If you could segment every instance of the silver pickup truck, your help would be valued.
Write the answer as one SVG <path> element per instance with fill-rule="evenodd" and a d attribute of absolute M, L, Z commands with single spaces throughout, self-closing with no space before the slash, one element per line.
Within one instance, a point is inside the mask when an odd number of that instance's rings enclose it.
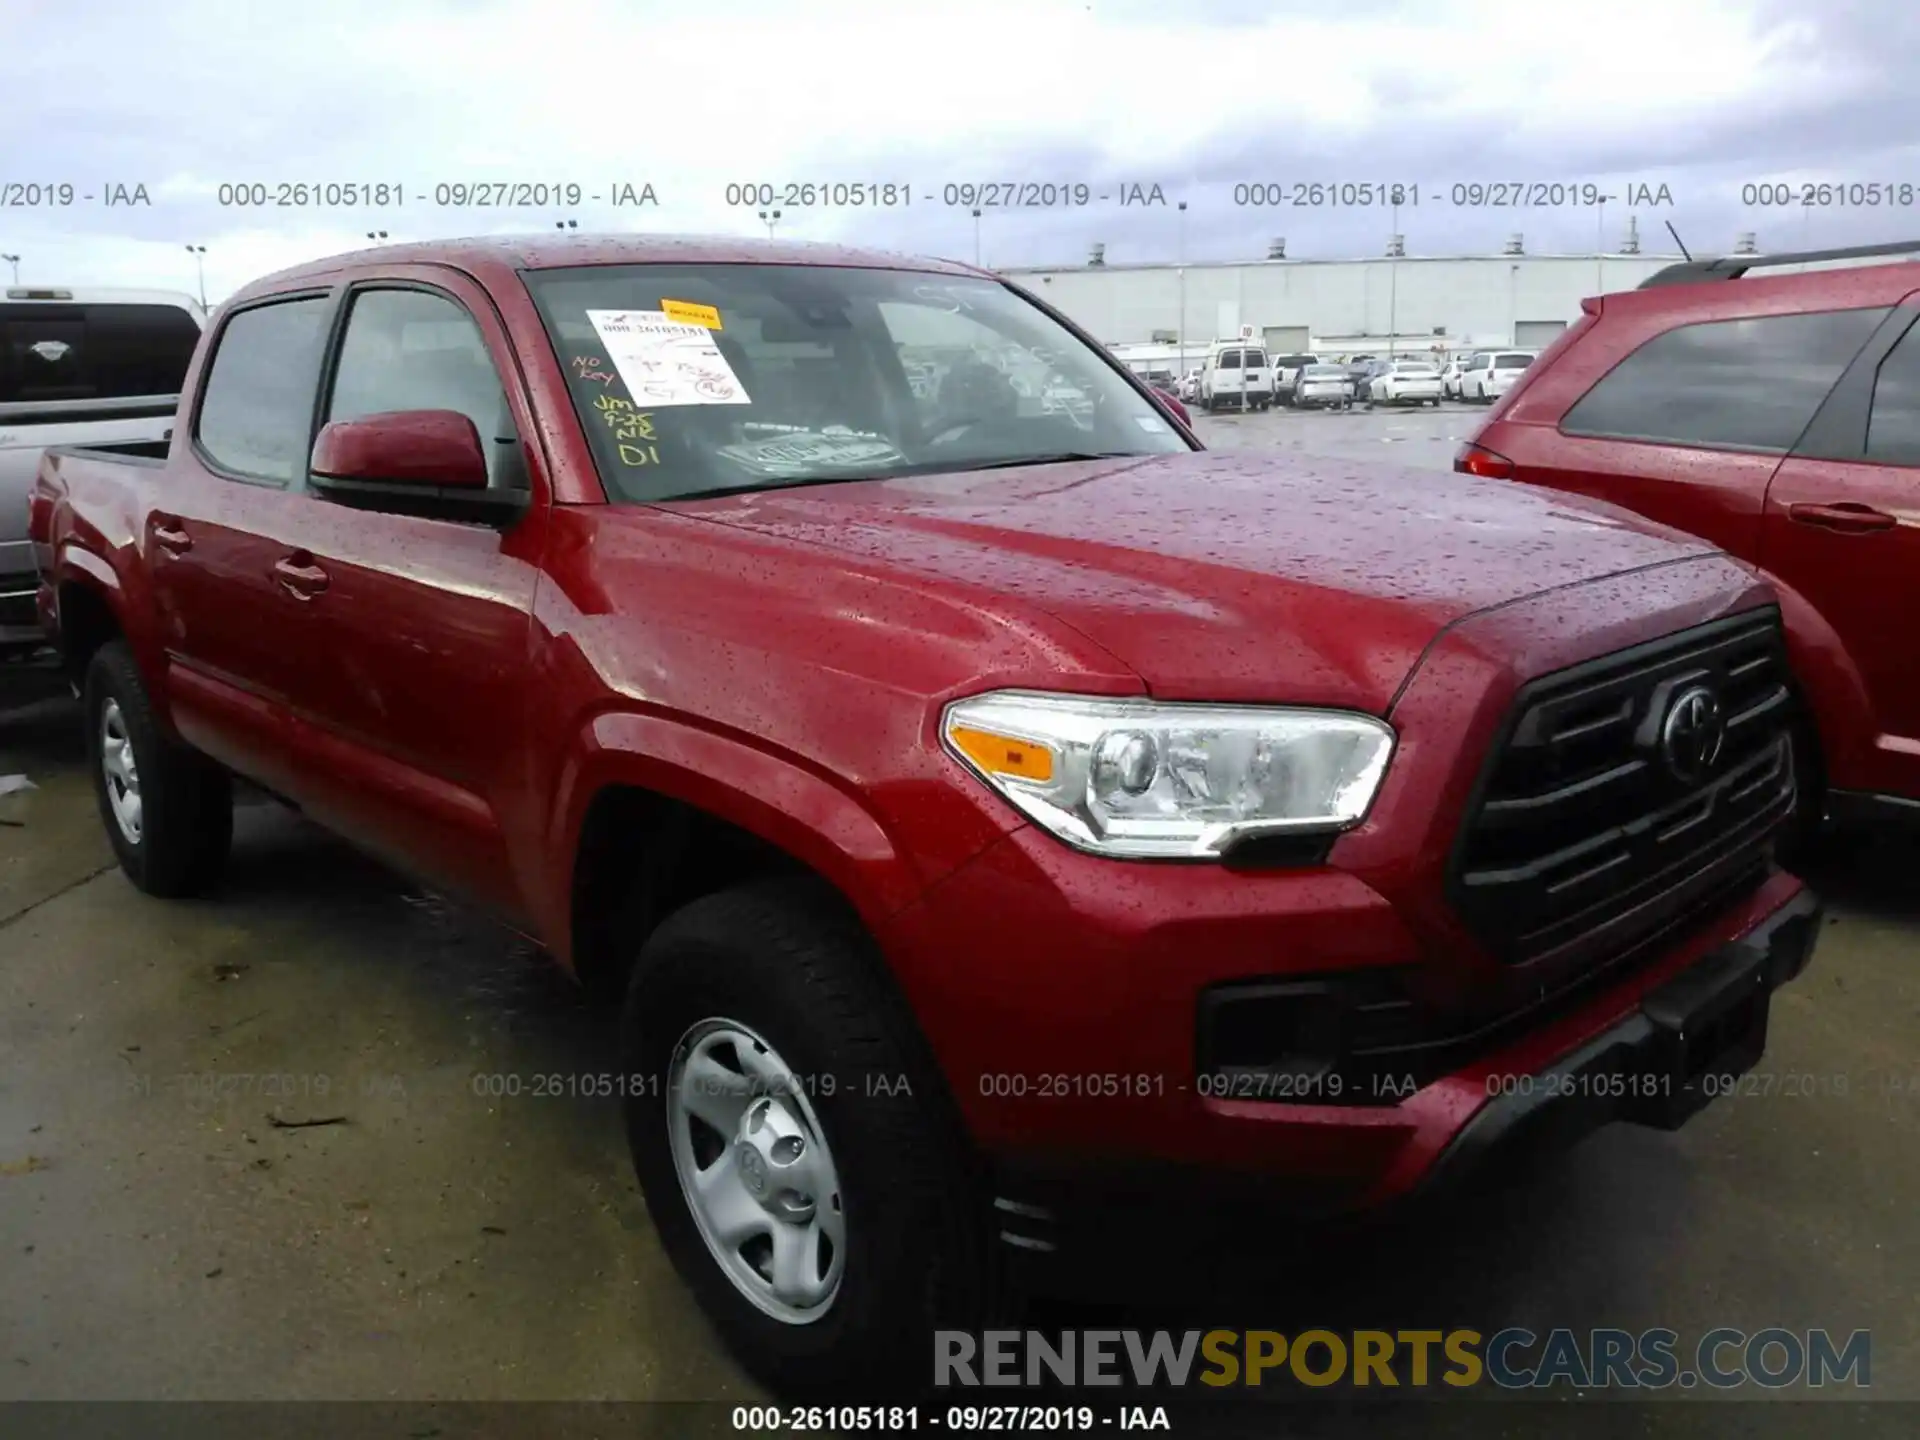
<path fill-rule="evenodd" d="M 207 317 L 192 296 L 159 290 L 13 286 L 0 299 L 0 656 L 38 647 L 42 639 L 35 612 L 36 570 L 27 537 L 27 499 L 42 451 L 52 445 L 92 445 L 163 438 L 170 432 L 186 371 Z"/>

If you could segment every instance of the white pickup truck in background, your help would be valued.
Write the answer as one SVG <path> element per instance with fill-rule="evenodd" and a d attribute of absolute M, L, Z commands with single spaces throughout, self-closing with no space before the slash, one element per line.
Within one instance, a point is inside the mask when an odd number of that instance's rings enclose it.
<path fill-rule="evenodd" d="M 42 639 L 35 611 L 36 571 L 27 536 L 27 499 L 43 449 L 56 445 L 94 445 L 165 438 L 170 433 L 186 371 L 207 317 L 192 296 L 168 291 L 15 285 L 0 294 L 0 658 L 38 648 Z"/>

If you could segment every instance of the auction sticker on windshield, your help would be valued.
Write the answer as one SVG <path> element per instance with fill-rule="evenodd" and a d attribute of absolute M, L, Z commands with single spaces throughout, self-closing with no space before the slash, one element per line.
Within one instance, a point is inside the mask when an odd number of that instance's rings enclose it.
<path fill-rule="evenodd" d="M 748 404 L 752 401 L 714 340 L 714 332 L 705 326 L 675 321 L 662 310 L 588 310 L 586 314 L 605 347 L 607 355 L 638 408 L 649 409 L 683 405 Z"/>

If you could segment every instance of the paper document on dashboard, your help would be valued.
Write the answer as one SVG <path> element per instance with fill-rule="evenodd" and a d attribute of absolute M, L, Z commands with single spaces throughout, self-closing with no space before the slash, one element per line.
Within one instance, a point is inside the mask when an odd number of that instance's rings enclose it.
<path fill-rule="evenodd" d="M 714 332 L 708 327 L 671 320 L 663 310 L 588 310 L 586 314 L 607 351 L 606 356 L 626 386 L 635 406 L 643 410 L 683 405 L 748 404 L 752 401 L 715 342 Z"/>

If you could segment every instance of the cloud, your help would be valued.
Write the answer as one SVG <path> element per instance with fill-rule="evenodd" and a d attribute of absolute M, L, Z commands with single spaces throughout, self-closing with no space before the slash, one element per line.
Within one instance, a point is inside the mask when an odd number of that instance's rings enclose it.
<path fill-rule="evenodd" d="M 1802 179 L 1920 180 L 1920 154 L 1896 142 L 1920 135 L 1920 100 L 1906 80 L 1920 54 L 1920 20 L 1903 0 L 1820 5 L 1714 0 L 1485 0 L 1470 7 L 1403 4 L 1295 9 L 1237 1 L 1183 6 L 1115 0 L 972 0 L 964 10 L 892 0 L 743 0 L 721 7 L 597 0 L 337 0 L 311 7 L 16 0 L 6 14 L 10 127 L 0 139 L 0 183 L 146 184 L 150 206 L 0 206 L 0 249 L 23 254 L 27 279 L 184 285 L 194 274 L 186 244 L 207 244 L 208 288 L 217 295 L 268 269 L 364 243 L 368 229 L 410 239 L 543 228 L 570 216 L 583 227 L 757 233 L 757 204 L 728 204 L 729 184 L 907 184 L 912 203 L 886 209 L 783 205 L 779 233 L 972 257 L 975 223 L 956 185 L 1012 180 L 1104 190 L 1160 185 L 1166 204 L 990 207 L 978 229 L 988 263 L 1079 262 L 1091 241 L 1106 242 L 1110 260 L 1257 257 L 1281 234 L 1294 255 L 1377 254 L 1396 221 L 1412 253 L 1492 252 L 1509 231 L 1525 232 L 1530 249 L 1585 250 L 1624 227 L 1626 207 L 1455 205 L 1453 185 L 1516 180 L 1668 189 L 1673 204 L 1639 214 L 1644 236 L 1672 218 L 1696 250 L 1725 249 L 1744 228 L 1777 245 L 1900 237 L 1918 216 L 1897 206 L 1743 207 L 1743 183 Z M 1268 207 L 1234 203 L 1248 182 L 1335 183 L 1330 203 Z M 491 186 L 526 183 L 527 206 L 437 204 L 441 185 Z M 1340 183 L 1417 186 L 1417 205 L 1342 204 Z M 398 207 L 325 206 L 340 185 L 403 189 Z M 239 204 L 251 186 L 308 186 L 307 203 Z M 658 207 L 620 210 L 605 200 L 619 184 L 653 184 Z"/>

